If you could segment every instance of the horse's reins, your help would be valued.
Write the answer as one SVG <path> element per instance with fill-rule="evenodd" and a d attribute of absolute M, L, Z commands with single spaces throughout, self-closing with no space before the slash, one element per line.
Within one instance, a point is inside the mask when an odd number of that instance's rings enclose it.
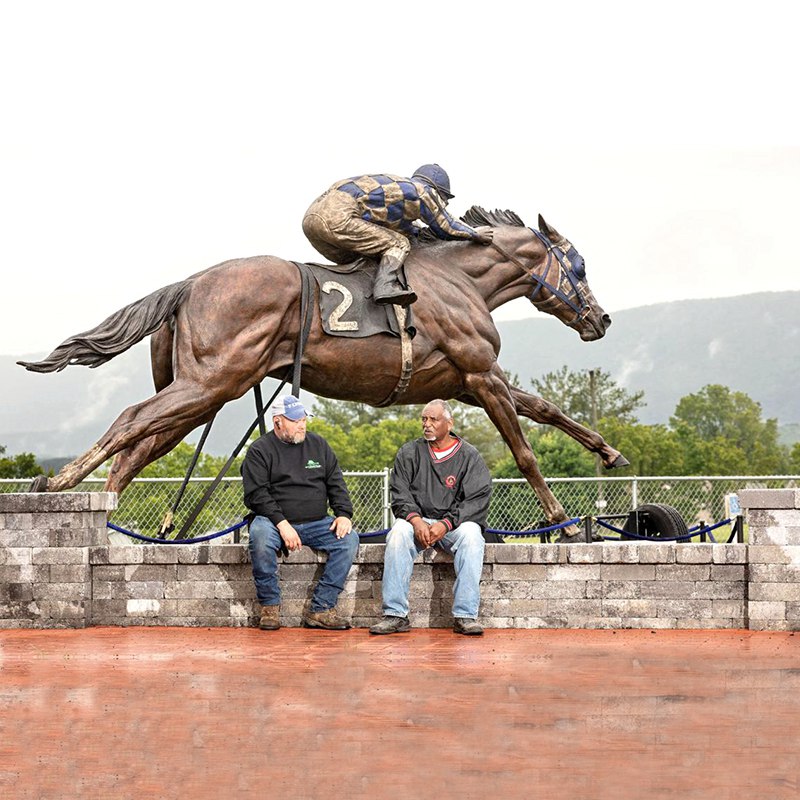
<path fill-rule="evenodd" d="M 531 278 L 535 285 L 528 298 L 538 308 L 544 311 L 548 311 L 547 306 L 554 300 L 563 302 L 575 312 L 576 316 L 572 322 L 565 323 L 570 327 L 574 327 L 584 319 L 591 309 L 585 301 L 575 280 L 571 263 L 567 266 L 564 262 L 565 254 L 551 242 L 546 236 L 536 229 L 529 228 L 546 248 L 547 258 L 544 271 L 541 276 L 533 268 L 524 266 L 514 255 L 508 253 L 498 244 L 493 240 L 492 245 L 505 259 L 512 263 Z M 551 268 L 553 257 L 558 262 L 560 275 L 566 277 L 572 289 L 571 296 L 562 291 L 558 285 L 553 285 L 547 281 Z M 543 300 L 535 300 L 542 287 L 548 289 L 553 297 Z M 576 297 L 579 305 L 572 300 L 572 296 Z"/>

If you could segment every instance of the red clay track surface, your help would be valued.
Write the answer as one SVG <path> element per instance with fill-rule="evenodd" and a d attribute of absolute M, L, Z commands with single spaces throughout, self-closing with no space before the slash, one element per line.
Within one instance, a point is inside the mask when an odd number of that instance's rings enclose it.
<path fill-rule="evenodd" d="M 800 634 L 735 631 L 626 631 L 490 630 L 480 639 L 436 629 L 375 638 L 362 629 L 339 633 L 293 629 L 270 632 L 247 629 L 96 628 L 76 631 L 0 631 L 0 798 L 187 798 L 404 798 L 701 798 L 774 800 L 798 797 L 800 733 Z"/>

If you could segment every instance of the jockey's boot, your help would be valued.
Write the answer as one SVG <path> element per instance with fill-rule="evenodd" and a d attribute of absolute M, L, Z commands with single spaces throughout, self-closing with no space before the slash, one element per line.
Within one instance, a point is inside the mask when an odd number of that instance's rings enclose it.
<path fill-rule="evenodd" d="M 400 279 L 400 271 L 403 265 L 403 261 L 392 255 L 384 254 L 378 267 L 373 289 L 373 298 L 377 304 L 393 304 L 407 306 L 417 301 L 417 294 L 409 287 L 404 286 Z"/>

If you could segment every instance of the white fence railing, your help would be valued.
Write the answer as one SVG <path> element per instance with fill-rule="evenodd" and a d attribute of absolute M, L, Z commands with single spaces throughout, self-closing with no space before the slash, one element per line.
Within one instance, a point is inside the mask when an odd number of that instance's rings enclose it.
<path fill-rule="evenodd" d="M 592 478 L 553 478 L 546 481 L 570 517 L 623 514 L 643 504 L 662 503 L 676 507 L 689 526 L 702 522 L 710 523 L 724 519 L 726 495 L 744 488 L 795 488 L 800 486 L 800 475 L 775 475 L 771 476 L 679 476 Z M 183 479 L 138 479 L 134 480 L 121 496 L 118 510 L 113 513 L 112 520 L 117 526 L 154 536 L 174 501 Z M 540 504 L 528 484 L 521 479 L 495 479 L 489 522 L 491 528 L 513 531 L 525 530 L 545 525 Z M 389 503 L 389 470 L 378 472 L 346 472 L 345 476 L 354 505 L 354 525 L 361 533 L 388 528 L 391 518 Z M 191 531 L 192 537 L 222 530 L 241 520 L 246 512 L 242 501 L 241 478 L 224 478 L 199 516 Z M 176 516 L 177 527 L 203 495 L 211 478 L 193 478 L 189 482 Z M 3 479 L 0 483 L 0 492 L 25 492 L 31 481 Z M 104 480 L 86 480 L 75 491 L 101 491 Z"/>

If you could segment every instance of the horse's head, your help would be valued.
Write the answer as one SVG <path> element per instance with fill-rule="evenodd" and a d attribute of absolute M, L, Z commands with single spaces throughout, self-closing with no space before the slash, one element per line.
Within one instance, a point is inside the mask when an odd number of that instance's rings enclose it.
<path fill-rule="evenodd" d="M 490 293 L 494 294 L 491 309 L 516 297 L 523 291 L 538 310 L 553 315 L 566 325 L 575 329 L 583 340 L 590 341 L 602 338 L 611 323 L 611 319 L 598 304 L 587 282 L 584 261 L 573 245 L 539 216 L 539 230 L 527 227 L 519 216 L 512 211 L 488 211 L 479 206 L 472 206 L 461 219 L 473 227 L 488 226 L 496 228 L 492 246 L 503 258 L 504 262 L 515 266 L 521 273 L 514 278 L 513 287 L 506 282 L 501 286 L 494 286 Z"/>
<path fill-rule="evenodd" d="M 592 341 L 602 338 L 611 323 L 611 319 L 597 302 L 588 284 L 584 259 L 570 242 L 553 228 L 539 215 L 539 230 L 531 230 L 545 249 L 546 258 L 539 269 L 529 270 L 533 286 L 528 298 L 537 309 L 556 317 L 566 325 L 575 329 L 583 341 Z"/>
<path fill-rule="evenodd" d="M 602 338 L 612 319 L 598 304 L 586 280 L 586 266 L 580 253 L 555 228 L 551 228 L 539 214 L 539 231 L 529 227 L 512 211 L 488 211 L 480 206 L 473 206 L 460 218 L 474 228 L 488 226 L 495 229 L 491 248 L 471 247 L 464 244 L 458 246 L 458 263 L 461 269 L 481 279 L 494 274 L 496 279 L 483 286 L 483 295 L 491 310 L 524 294 L 539 311 L 552 315 L 571 328 L 587 343 Z M 416 239 L 415 246 L 424 248 L 443 245 L 430 231 L 423 230 Z M 508 270 L 496 271 L 497 259 L 485 256 L 492 248 L 503 257 L 503 262 L 519 270 L 510 282 Z"/>

